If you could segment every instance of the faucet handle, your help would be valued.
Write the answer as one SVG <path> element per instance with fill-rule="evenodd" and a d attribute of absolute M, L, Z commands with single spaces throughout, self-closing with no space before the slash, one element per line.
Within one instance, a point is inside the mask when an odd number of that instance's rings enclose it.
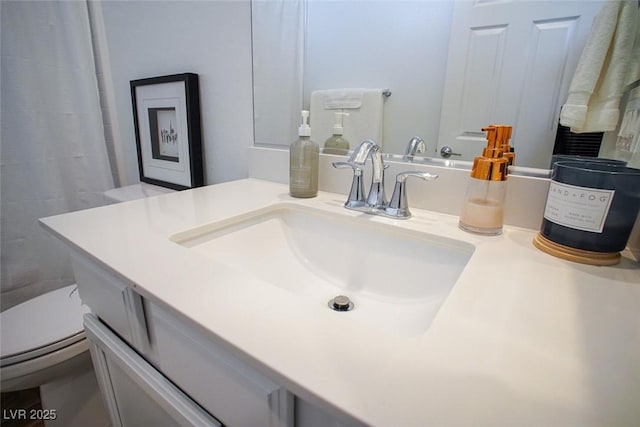
<path fill-rule="evenodd" d="M 420 178 L 424 180 L 434 180 L 438 178 L 438 174 L 432 174 L 427 172 L 413 171 L 406 171 L 397 174 L 396 179 L 396 183 L 404 183 L 409 176 L 414 176 Z"/>
<path fill-rule="evenodd" d="M 341 161 L 337 162 L 333 162 L 332 164 L 334 168 L 352 168 L 354 173 L 350 192 L 347 200 L 344 205 L 346 208 L 353 209 L 361 208 L 365 206 L 365 200 L 363 183 L 362 178 L 362 173 L 363 169 L 358 165 L 348 162 Z"/>
<path fill-rule="evenodd" d="M 335 161 L 337 162 L 332 162 L 333 167 L 336 168 L 347 168 L 351 167 L 354 171 L 357 169 L 362 169 L 361 167 L 352 163 L 344 161 Z"/>
<path fill-rule="evenodd" d="M 383 212 L 387 216 L 398 219 L 407 219 L 411 217 L 411 214 L 409 210 L 406 192 L 406 179 L 411 176 L 417 177 L 426 180 L 434 180 L 438 178 L 438 175 L 426 172 L 412 171 L 405 172 L 397 173 L 394 191 L 391 200 Z"/>
<path fill-rule="evenodd" d="M 446 158 L 444 159 L 451 157 L 452 155 L 455 156 L 460 156 L 463 154 L 459 153 L 454 153 L 452 148 L 448 146 L 443 146 L 440 151 L 441 157 Z"/>

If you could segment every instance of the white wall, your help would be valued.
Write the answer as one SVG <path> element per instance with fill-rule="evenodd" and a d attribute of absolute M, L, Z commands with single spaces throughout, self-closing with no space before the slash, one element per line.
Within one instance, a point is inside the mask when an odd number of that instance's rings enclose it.
<path fill-rule="evenodd" d="M 129 81 L 136 79 L 188 72 L 199 74 L 205 184 L 211 184 L 247 177 L 247 147 L 253 144 L 252 68 L 251 63 L 251 17 L 249 0 L 229 1 L 105 1 L 101 3 L 113 83 L 119 131 L 114 140 L 121 143 L 125 166 L 125 185 L 136 183 L 139 178 Z"/>

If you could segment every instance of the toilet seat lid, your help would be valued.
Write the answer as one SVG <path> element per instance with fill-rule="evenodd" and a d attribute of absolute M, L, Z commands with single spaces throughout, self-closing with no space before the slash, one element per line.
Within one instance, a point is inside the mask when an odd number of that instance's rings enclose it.
<path fill-rule="evenodd" d="M 43 353 L 45 348 L 65 340 L 69 342 L 69 337 L 78 336 L 70 341 L 76 341 L 84 336 L 79 334 L 83 331 L 83 314 L 89 310 L 81 304 L 76 285 L 74 284 L 44 294 L 22 303 L 0 313 L 1 342 L 0 351 L 1 359 L 12 358 L 20 353 L 26 356 L 32 352 Z"/>

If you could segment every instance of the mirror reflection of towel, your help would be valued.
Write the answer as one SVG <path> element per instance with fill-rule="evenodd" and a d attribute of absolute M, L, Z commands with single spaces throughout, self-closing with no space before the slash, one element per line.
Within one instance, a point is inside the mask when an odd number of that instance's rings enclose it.
<path fill-rule="evenodd" d="M 349 114 L 343 118 L 344 137 L 350 144 L 352 149 L 365 139 L 370 139 L 382 146 L 383 126 L 383 112 L 384 98 L 382 94 L 383 89 L 356 89 L 334 89 L 313 91 L 311 95 L 310 110 L 311 138 L 322 147 L 326 139 L 332 136 L 332 129 L 335 122 L 335 112 L 345 112 Z"/>
<path fill-rule="evenodd" d="M 571 128 L 574 133 L 609 131 L 615 130 L 619 119 L 619 106 L 622 93 L 628 78 L 628 74 L 633 65 L 630 60 L 640 55 L 640 46 L 634 44 L 639 24 L 639 14 L 636 1 L 626 0 L 609 0 L 600 11 L 594 20 L 591 32 L 583 51 L 571 84 L 567 100 L 561 111 L 560 123 Z"/>
<path fill-rule="evenodd" d="M 636 167 L 640 166 L 640 164 L 637 160 L 640 155 L 640 86 L 631 90 L 628 94 L 628 98 L 626 103 L 626 107 L 617 137 L 615 145 L 615 149 L 625 152 L 624 156 L 632 155 L 629 166 Z"/>
<path fill-rule="evenodd" d="M 625 112 L 618 136 L 616 142 L 616 149 L 632 153 L 636 151 L 638 146 L 638 140 L 640 136 L 640 110 L 630 110 L 630 109 Z"/>

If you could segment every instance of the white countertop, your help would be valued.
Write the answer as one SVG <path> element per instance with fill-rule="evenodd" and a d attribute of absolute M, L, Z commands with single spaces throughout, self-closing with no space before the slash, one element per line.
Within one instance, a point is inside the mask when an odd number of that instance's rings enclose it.
<path fill-rule="evenodd" d="M 82 253 L 88 254 L 132 283 L 143 297 L 168 305 L 207 330 L 237 356 L 259 368 L 299 396 L 319 406 L 375 426 L 640 426 L 640 265 L 625 254 L 621 263 L 612 267 L 596 267 L 567 262 L 538 251 L 531 243 L 535 231 L 506 227 L 502 236 L 480 237 L 458 230 L 457 217 L 412 208 L 414 217 L 404 222 L 369 215 L 365 220 L 383 222 L 468 242 L 477 249 L 427 332 L 418 336 L 401 336 L 373 329 L 325 308 L 302 304 L 293 294 L 238 271 L 191 253 L 188 249 L 169 240 L 169 235 L 284 201 L 360 216 L 343 208 L 344 196 L 322 192 L 314 199 L 291 199 L 286 185 L 248 179 L 42 219 L 44 226 Z"/>

